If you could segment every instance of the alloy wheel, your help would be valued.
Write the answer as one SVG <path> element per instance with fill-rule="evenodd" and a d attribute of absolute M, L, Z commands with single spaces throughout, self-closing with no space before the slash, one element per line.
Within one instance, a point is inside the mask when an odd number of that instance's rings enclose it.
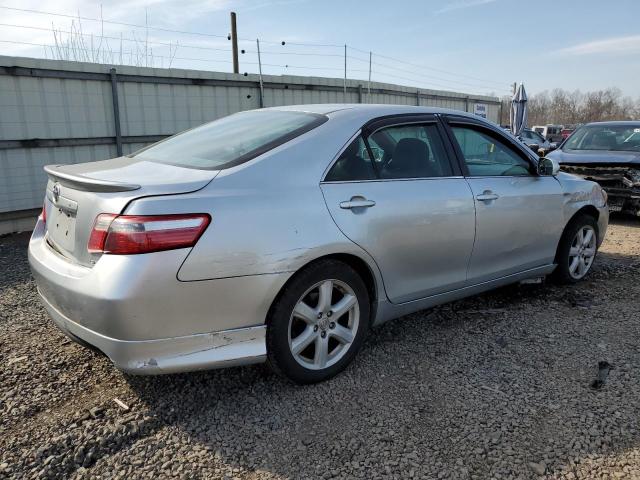
<path fill-rule="evenodd" d="M 288 337 L 290 351 L 296 361 L 305 368 L 313 370 L 319 370 L 329 367 L 337 362 L 347 353 L 357 334 L 360 318 L 360 309 L 356 295 L 352 288 L 344 282 L 334 279 L 328 279 L 316 283 L 303 294 L 296 304 L 289 320 Z"/>
<path fill-rule="evenodd" d="M 569 274 L 576 280 L 582 279 L 587 273 L 593 263 L 596 253 L 596 234 L 594 228 L 588 224 L 578 230 L 571 244 L 568 261 L 569 263 Z"/>

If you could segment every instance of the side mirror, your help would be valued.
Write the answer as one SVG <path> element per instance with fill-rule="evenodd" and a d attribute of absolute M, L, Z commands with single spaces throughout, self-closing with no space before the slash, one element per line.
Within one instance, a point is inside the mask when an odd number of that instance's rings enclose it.
<path fill-rule="evenodd" d="M 549 146 L 549 151 L 550 151 L 554 150 L 558 148 L 558 143 L 556 142 L 551 142 Z"/>
<path fill-rule="evenodd" d="M 539 160 L 538 165 L 538 174 L 542 176 L 554 176 L 558 174 L 560 170 L 560 166 L 558 162 L 554 159 L 548 158 L 549 157 L 544 157 Z"/>
<path fill-rule="evenodd" d="M 540 148 L 538 144 L 529 144 L 528 147 L 533 151 L 537 153 L 539 148 Z"/>

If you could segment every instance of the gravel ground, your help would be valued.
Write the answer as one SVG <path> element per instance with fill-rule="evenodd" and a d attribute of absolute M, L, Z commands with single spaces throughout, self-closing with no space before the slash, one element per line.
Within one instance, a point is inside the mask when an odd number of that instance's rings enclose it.
<path fill-rule="evenodd" d="M 334 380 L 314 386 L 292 386 L 260 366 L 161 377 L 131 377 L 116 371 L 105 357 L 72 343 L 52 325 L 39 302 L 26 260 L 26 235 L 0 238 L 0 478 L 233 478 L 248 479 L 299 478 L 640 478 L 640 221 L 618 217 L 614 221 L 589 280 L 573 287 L 515 286 L 405 317 L 373 331 L 354 364 Z"/>

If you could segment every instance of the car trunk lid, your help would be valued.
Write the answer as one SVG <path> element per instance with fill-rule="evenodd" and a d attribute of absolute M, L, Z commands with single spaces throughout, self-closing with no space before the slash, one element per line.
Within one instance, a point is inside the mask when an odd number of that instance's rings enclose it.
<path fill-rule="evenodd" d="M 202 170 L 180 167 L 127 157 L 122 157 L 110 160 L 72 165 L 52 165 L 44 168 L 49 178 L 47 186 L 45 204 L 46 213 L 47 241 L 52 248 L 72 262 L 92 267 L 101 254 L 90 254 L 87 249 L 87 243 L 96 217 L 102 213 L 120 214 L 133 199 L 150 196 L 182 194 L 199 190 L 208 184 L 217 174 L 218 170 Z"/>

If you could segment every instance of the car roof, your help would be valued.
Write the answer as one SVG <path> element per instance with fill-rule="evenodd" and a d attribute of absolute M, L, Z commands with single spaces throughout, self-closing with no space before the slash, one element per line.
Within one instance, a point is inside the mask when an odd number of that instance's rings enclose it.
<path fill-rule="evenodd" d="M 634 121 L 630 120 L 632 121 L 613 121 L 595 122 L 591 122 L 584 125 L 585 126 L 590 126 L 594 125 L 603 126 L 635 126 L 640 125 L 640 121 Z"/>
<path fill-rule="evenodd" d="M 326 115 L 330 117 L 335 116 L 349 116 L 367 118 L 371 119 L 389 115 L 414 114 L 424 113 L 425 114 L 446 114 L 462 116 L 475 119 L 493 125 L 493 123 L 477 115 L 459 110 L 450 109 L 426 106 L 419 106 L 384 104 L 310 104 L 306 105 L 294 105 L 274 107 L 268 108 L 274 110 L 305 112 Z"/>

